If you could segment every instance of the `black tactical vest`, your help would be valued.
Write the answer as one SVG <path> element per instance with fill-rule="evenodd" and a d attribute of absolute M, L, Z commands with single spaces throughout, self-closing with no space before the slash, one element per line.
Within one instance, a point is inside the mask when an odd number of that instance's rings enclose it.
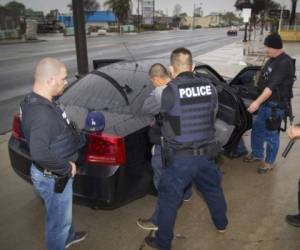
<path fill-rule="evenodd" d="M 164 115 L 162 132 L 166 140 L 171 148 L 178 149 L 196 149 L 214 142 L 215 136 L 215 130 L 214 126 L 215 120 L 215 111 L 217 103 L 217 93 L 215 88 L 211 83 L 209 79 L 199 76 L 190 76 L 179 76 L 169 84 L 173 91 L 176 101 L 172 109 Z"/>
<path fill-rule="evenodd" d="M 295 59 L 293 59 L 286 54 L 283 55 L 279 58 L 269 59 L 269 60 L 263 68 L 261 74 L 259 81 L 259 86 L 258 86 L 261 92 L 267 87 L 268 87 L 268 83 L 272 75 L 272 74 L 276 74 L 276 70 L 277 72 L 279 66 L 280 60 L 284 59 L 285 60 L 289 60 L 292 68 L 293 74 L 292 74 L 287 78 L 273 91 L 272 96 L 266 101 L 272 101 L 282 105 L 290 100 L 293 96 L 293 84 L 295 80 Z"/>
<path fill-rule="evenodd" d="M 44 105 L 55 111 L 57 113 L 57 117 L 63 122 L 64 126 L 63 132 L 55 138 L 54 137 L 49 147 L 51 152 L 58 157 L 72 161 L 76 160 L 78 156 L 77 152 L 81 145 L 80 135 L 76 129 L 73 123 L 68 119 L 66 114 L 64 110 L 60 107 L 58 103 L 54 102 L 52 104 L 40 101 L 38 98 L 27 95 L 21 103 L 20 105 L 21 113 L 22 114 L 26 114 L 26 110 L 30 109 L 33 105 Z M 22 126 L 22 116 L 21 114 L 21 125 L 24 136 L 29 144 L 29 135 L 25 134 L 25 130 Z"/>

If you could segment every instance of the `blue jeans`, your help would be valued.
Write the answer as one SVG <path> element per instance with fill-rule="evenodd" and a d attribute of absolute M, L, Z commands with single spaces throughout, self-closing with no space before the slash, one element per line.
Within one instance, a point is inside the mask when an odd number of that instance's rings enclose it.
<path fill-rule="evenodd" d="M 170 165 L 163 174 L 158 191 L 158 203 L 159 207 L 158 222 L 158 230 L 155 239 L 156 244 L 163 250 L 167 250 L 171 249 L 171 244 L 173 237 L 173 230 L 177 214 L 177 211 L 183 197 L 185 188 L 194 181 L 198 190 L 202 193 L 204 198 L 207 203 L 212 219 L 217 229 L 221 230 L 226 228 L 228 222 L 226 214 L 227 207 L 221 184 L 221 174 L 217 167 L 213 162 L 208 160 L 203 156 L 183 156 L 174 158 Z"/>
<path fill-rule="evenodd" d="M 245 143 L 243 138 L 241 138 L 235 150 L 235 153 L 239 154 L 242 153 L 247 152 L 247 147 L 246 149 Z"/>
<path fill-rule="evenodd" d="M 280 138 L 280 134 L 279 130 L 270 131 L 266 127 L 266 122 L 268 118 L 272 116 L 272 107 L 268 104 L 263 104 L 259 110 L 257 116 L 254 121 L 253 124 L 251 136 L 251 143 L 252 155 L 256 158 L 263 160 L 265 157 L 265 162 L 271 164 L 275 162 L 276 158 L 279 148 Z M 277 117 L 283 118 L 284 114 L 284 110 L 278 108 L 276 112 Z M 265 152 L 264 145 L 266 142 L 266 157 Z"/>
<path fill-rule="evenodd" d="M 72 177 L 68 182 L 63 192 L 64 193 L 54 193 L 54 178 L 44 176 L 32 163 L 31 170 L 31 178 L 34 186 L 43 200 L 45 205 L 46 211 L 46 227 L 45 232 L 46 244 L 47 250 L 64 250 L 65 246 L 74 239 L 75 235 L 74 228 L 72 222 L 72 198 L 73 192 L 72 187 L 73 181 Z"/>
<path fill-rule="evenodd" d="M 155 145 L 154 148 L 154 155 L 153 155 L 151 160 L 152 168 L 154 173 L 153 180 L 155 188 L 158 190 L 159 184 L 161 180 L 161 177 L 163 173 L 165 170 L 162 166 L 161 151 L 161 146 L 159 145 Z M 150 220 L 153 224 L 158 225 L 158 217 L 159 209 L 157 201 L 156 203 L 154 212 L 151 217 Z M 192 195 L 192 184 L 190 184 L 186 189 L 184 195 L 184 199 L 189 199 Z"/>

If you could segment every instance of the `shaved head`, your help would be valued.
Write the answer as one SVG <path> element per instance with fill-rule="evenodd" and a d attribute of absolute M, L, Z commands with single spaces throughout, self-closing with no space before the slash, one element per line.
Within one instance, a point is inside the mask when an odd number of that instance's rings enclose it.
<path fill-rule="evenodd" d="M 67 69 L 65 65 L 57 59 L 51 58 L 44 58 L 36 66 L 34 75 L 35 83 L 34 81 L 33 91 L 37 93 L 51 101 L 53 97 L 61 95 L 63 92 L 67 83 Z"/>
<path fill-rule="evenodd" d="M 166 78 L 169 78 L 169 74 L 167 70 L 162 64 L 158 63 L 152 65 L 149 71 L 149 74 L 150 78 L 157 77 L 164 78 L 162 79 Z"/>
<path fill-rule="evenodd" d="M 171 55 L 171 64 L 174 68 L 179 69 L 187 69 L 191 68 L 193 64 L 191 51 L 185 48 L 179 48 L 175 50 L 174 50 Z"/>
<path fill-rule="evenodd" d="M 149 73 L 150 79 L 155 87 L 157 87 L 165 85 L 169 83 L 171 79 L 168 71 L 163 65 L 159 63 L 156 63 L 152 65 L 149 71 Z"/>
<path fill-rule="evenodd" d="M 62 63 L 56 59 L 52 58 L 48 57 L 50 58 L 45 58 L 40 61 L 37 65 L 35 69 L 35 72 L 34 77 L 36 82 L 43 83 L 51 78 L 56 76 L 60 74 L 62 70 L 66 68 L 66 66 Z"/>
<path fill-rule="evenodd" d="M 193 63 L 193 61 L 191 51 L 185 48 L 180 48 L 176 49 L 172 52 L 170 60 L 171 60 L 171 64 L 170 71 L 173 78 L 175 78 L 178 74 L 189 71 L 191 72 L 193 71 L 195 66 Z"/>

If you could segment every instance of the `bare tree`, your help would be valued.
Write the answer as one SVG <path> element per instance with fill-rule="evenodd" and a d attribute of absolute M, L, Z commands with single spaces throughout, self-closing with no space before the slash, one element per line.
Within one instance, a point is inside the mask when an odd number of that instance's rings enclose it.
<path fill-rule="evenodd" d="M 182 10 L 182 6 L 180 4 L 176 4 L 174 7 L 174 8 L 173 12 L 174 16 L 179 16 L 181 14 Z"/>

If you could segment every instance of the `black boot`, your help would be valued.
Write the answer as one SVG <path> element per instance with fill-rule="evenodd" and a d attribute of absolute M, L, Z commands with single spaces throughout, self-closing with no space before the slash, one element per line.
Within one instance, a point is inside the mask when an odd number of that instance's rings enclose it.
<path fill-rule="evenodd" d="M 286 222 L 291 225 L 296 227 L 300 227 L 300 215 L 298 214 L 296 215 L 287 215 L 286 218 Z"/>
<path fill-rule="evenodd" d="M 155 237 L 151 236 L 147 236 L 145 239 L 145 243 L 150 247 L 155 249 L 162 250 L 155 242 Z"/>

